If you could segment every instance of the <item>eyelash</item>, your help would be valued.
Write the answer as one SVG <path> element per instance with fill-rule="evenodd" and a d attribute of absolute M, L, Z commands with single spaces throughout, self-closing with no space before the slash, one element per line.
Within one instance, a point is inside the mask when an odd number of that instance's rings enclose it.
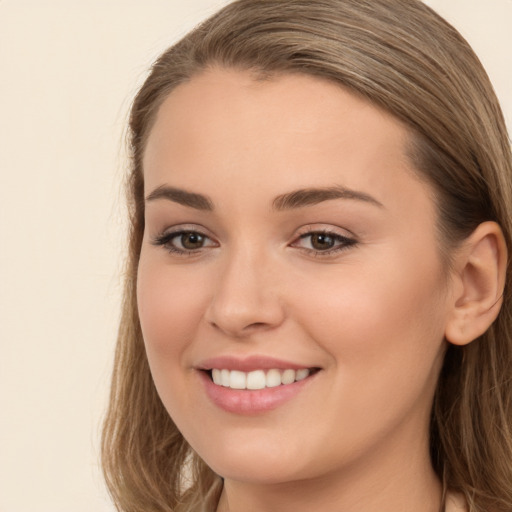
<path fill-rule="evenodd" d="M 182 229 L 177 231 L 160 234 L 152 241 L 153 245 L 164 247 L 168 252 L 181 256 L 190 256 L 199 253 L 204 247 L 200 247 L 197 249 L 180 249 L 172 244 L 172 240 L 186 235 L 196 235 L 206 240 L 211 240 L 210 237 L 197 230 L 191 229 Z"/>
<path fill-rule="evenodd" d="M 322 229 L 311 229 L 297 237 L 299 241 L 315 236 L 323 236 L 331 238 L 336 245 L 332 249 L 321 250 L 299 247 L 298 248 L 316 257 L 325 257 L 339 253 L 358 243 L 356 239 L 347 237 L 333 231 Z M 291 245 L 297 247 L 297 241 L 294 241 Z"/>
<path fill-rule="evenodd" d="M 291 246 L 316 257 L 326 257 L 341 252 L 358 243 L 355 239 L 344 236 L 332 231 L 320 229 L 312 229 L 300 235 L 294 241 Z M 207 247 L 203 246 L 196 249 L 181 249 L 172 244 L 173 240 L 181 236 L 188 235 L 196 235 L 206 240 L 211 240 L 210 237 L 199 231 L 192 229 L 186 230 L 181 228 L 181 230 L 165 233 L 157 236 L 152 242 L 154 246 L 161 246 L 171 253 L 180 256 L 191 256 L 197 254 Z M 328 237 L 334 240 L 337 245 L 330 249 L 320 250 L 298 246 L 298 242 L 316 235 Z"/>

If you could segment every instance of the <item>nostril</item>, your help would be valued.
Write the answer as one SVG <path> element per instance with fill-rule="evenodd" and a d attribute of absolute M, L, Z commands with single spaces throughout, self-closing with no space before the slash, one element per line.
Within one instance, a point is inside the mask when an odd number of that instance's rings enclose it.
<path fill-rule="evenodd" d="M 263 328 L 268 325 L 262 322 L 255 322 L 257 323 L 253 323 L 247 326 L 246 329 L 255 328 L 253 329 Z"/>
<path fill-rule="evenodd" d="M 244 325 L 243 322 L 239 322 L 228 320 L 221 322 L 211 320 L 209 323 L 213 328 L 236 338 L 243 338 L 259 331 L 263 331 L 274 327 L 273 323 L 259 322 L 254 322 Z"/>

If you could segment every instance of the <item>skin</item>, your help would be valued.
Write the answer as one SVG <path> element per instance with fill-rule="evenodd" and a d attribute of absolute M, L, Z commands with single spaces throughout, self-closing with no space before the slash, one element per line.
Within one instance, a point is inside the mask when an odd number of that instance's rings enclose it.
<path fill-rule="evenodd" d="M 144 159 L 145 193 L 147 197 L 157 188 L 166 185 L 209 197 L 213 210 L 201 210 L 163 197 L 147 200 L 145 230 L 138 275 L 139 313 L 151 371 L 165 407 L 191 446 L 226 481 L 218 510 L 358 512 L 439 511 L 440 486 L 429 461 L 428 424 L 434 391 L 445 349 L 444 332 L 453 312 L 455 287 L 444 269 L 436 236 L 436 212 L 430 187 L 418 179 L 406 155 L 408 131 L 398 120 L 334 84 L 309 76 L 285 75 L 258 82 L 247 72 L 212 68 L 176 88 L 163 103 L 149 137 Z M 321 369 L 292 399 L 271 411 L 254 415 L 233 414 L 218 408 L 207 396 L 196 365 L 207 358 L 222 355 L 241 357 L 257 354 Z M 275 198 L 301 188 L 346 187 L 372 198 L 339 198 L 281 211 L 273 208 Z M 180 255 L 168 250 L 172 244 L 179 248 L 183 239 L 177 236 L 165 246 L 155 244 L 155 240 L 174 229 L 202 232 L 205 242 L 200 249 Z M 351 244 L 336 243 L 342 250 L 324 255 L 305 234 L 324 230 L 356 241 Z"/>

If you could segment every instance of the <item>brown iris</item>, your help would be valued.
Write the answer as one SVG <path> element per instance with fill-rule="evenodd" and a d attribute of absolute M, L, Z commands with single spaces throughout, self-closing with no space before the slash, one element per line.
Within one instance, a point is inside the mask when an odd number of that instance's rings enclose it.
<path fill-rule="evenodd" d="M 328 234 L 322 233 L 316 233 L 310 235 L 312 248 L 319 251 L 326 250 L 333 248 L 335 241 L 334 237 Z"/>
<path fill-rule="evenodd" d="M 192 232 L 182 233 L 180 236 L 180 241 L 183 248 L 189 250 L 193 250 L 201 248 L 204 244 L 205 238 L 204 236 L 198 233 Z"/>

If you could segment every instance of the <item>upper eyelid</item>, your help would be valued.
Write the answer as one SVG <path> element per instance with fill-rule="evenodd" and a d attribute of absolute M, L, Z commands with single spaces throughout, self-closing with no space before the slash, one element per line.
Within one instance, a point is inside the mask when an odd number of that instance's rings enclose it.
<path fill-rule="evenodd" d="M 166 245 L 174 238 L 187 233 L 196 233 L 209 240 L 215 244 L 219 243 L 215 237 L 209 233 L 209 230 L 197 225 L 180 224 L 158 231 L 157 233 L 150 237 L 150 243 L 157 246 Z"/>
<path fill-rule="evenodd" d="M 292 246 L 298 242 L 299 240 L 307 238 L 316 234 L 322 234 L 342 241 L 349 242 L 353 244 L 358 242 L 356 238 L 343 235 L 335 232 L 323 231 L 311 231 L 300 235 L 294 238 L 293 242 L 291 244 Z"/>
<path fill-rule="evenodd" d="M 211 237 L 197 230 L 187 229 L 177 229 L 169 231 L 165 231 L 153 237 L 150 241 L 150 243 L 158 248 L 164 248 L 169 252 L 181 257 L 186 256 L 191 256 L 195 254 L 200 254 L 205 249 L 210 249 L 219 246 L 219 243 Z M 210 241 L 212 243 L 197 248 L 191 249 L 176 247 L 173 242 L 173 240 L 187 233 L 196 233 Z"/>
<path fill-rule="evenodd" d="M 318 231 L 313 231 L 307 232 L 303 235 L 296 237 L 290 245 L 291 246 L 312 256 L 322 258 L 331 258 L 339 255 L 352 247 L 359 245 L 359 242 L 356 238 L 343 235 L 337 233 L 317 230 Z M 316 233 L 322 233 L 335 239 L 339 242 L 329 249 L 321 250 L 313 248 L 301 247 L 299 245 L 299 241 L 315 234 Z"/>
<path fill-rule="evenodd" d="M 290 244 L 302 237 L 316 233 L 323 233 L 357 241 L 358 237 L 351 231 L 340 226 L 335 226 L 331 224 L 317 223 L 313 223 L 303 225 L 294 230 Z M 168 227 L 158 232 L 153 238 L 154 241 L 165 237 L 169 237 L 183 233 L 192 232 L 197 233 L 219 244 L 218 238 L 208 229 L 201 225 L 189 223 L 185 223 Z"/>
<path fill-rule="evenodd" d="M 358 238 L 356 234 L 346 228 L 319 223 L 317 224 L 310 224 L 302 226 L 296 230 L 297 235 L 294 235 L 299 237 L 310 234 L 319 233 L 324 233 L 342 237 L 356 240 Z"/>
<path fill-rule="evenodd" d="M 215 236 L 211 232 L 211 231 L 200 225 L 190 224 L 179 224 L 177 225 L 168 227 L 158 232 L 157 236 L 164 236 L 183 233 L 192 232 L 197 233 L 209 238 L 215 239 Z"/>

